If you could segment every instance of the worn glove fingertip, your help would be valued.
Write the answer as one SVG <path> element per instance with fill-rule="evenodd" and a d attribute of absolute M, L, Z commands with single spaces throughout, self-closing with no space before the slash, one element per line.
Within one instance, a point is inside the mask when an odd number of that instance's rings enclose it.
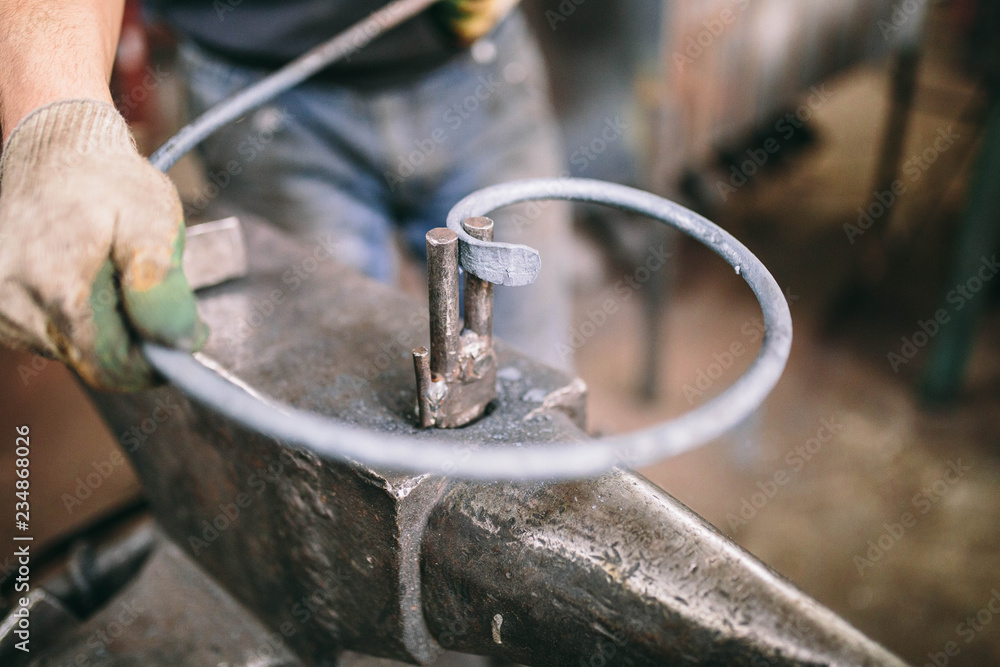
<path fill-rule="evenodd" d="M 167 272 L 162 281 L 152 285 L 135 286 L 125 282 L 122 290 L 128 315 L 134 327 L 145 337 L 154 341 L 189 351 L 195 351 L 201 348 L 208 339 L 208 328 L 198 316 L 196 299 L 181 268 L 173 267 Z"/>
<path fill-rule="evenodd" d="M 183 270 L 183 254 L 186 234 L 183 219 L 178 219 L 175 233 L 169 247 L 169 258 L 164 255 L 165 247 L 148 247 L 135 250 L 129 254 L 126 265 L 122 267 L 122 290 L 126 310 L 133 326 L 144 338 L 190 352 L 198 351 L 208 339 L 208 327 L 200 320 L 195 296 Z"/>

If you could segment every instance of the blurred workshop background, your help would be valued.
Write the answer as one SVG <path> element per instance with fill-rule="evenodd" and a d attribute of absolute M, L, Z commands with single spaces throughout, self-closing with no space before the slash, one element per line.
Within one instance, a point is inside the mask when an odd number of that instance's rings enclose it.
<path fill-rule="evenodd" d="M 789 368 L 757 416 L 725 438 L 641 472 L 851 623 L 910 662 L 925 664 L 950 641 L 960 646 L 952 665 L 1000 664 L 1000 622 L 967 624 L 1000 592 L 1000 283 L 997 258 L 1000 214 L 1000 5 L 989 0 L 618 0 L 525 0 L 524 6 L 546 51 L 554 101 L 562 124 L 567 172 L 641 187 L 684 203 L 723 226 L 755 252 L 785 289 L 796 328 Z M 590 428 L 595 435 L 626 432 L 683 412 L 717 394 L 747 368 L 760 343 L 759 309 L 744 281 L 708 250 L 646 220 L 581 206 L 576 213 L 574 352 L 577 371 L 590 387 Z M 0 357 L 2 431 L 29 422 L 33 437 L 33 523 L 38 541 L 55 549 L 92 523 L 142 510 L 142 491 L 116 443 L 68 372 L 58 363 L 2 350 Z M 185 103 L 173 71 L 173 37 L 161 27 L 143 25 L 139 5 L 130 3 L 114 78 L 119 104 L 147 154 L 179 127 Z M 205 177 L 192 157 L 172 172 L 189 204 L 204 193 Z M 0 451 L 0 489 L 13 485 L 13 449 Z M 403 276 L 403 287 L 422 296 L 421 268 L 413 265 Z M 11 533 L 13 503 L 1 503 L 0 535 Z M 670 258 L 659 271 L 636 272 L 653 253 Z"/>

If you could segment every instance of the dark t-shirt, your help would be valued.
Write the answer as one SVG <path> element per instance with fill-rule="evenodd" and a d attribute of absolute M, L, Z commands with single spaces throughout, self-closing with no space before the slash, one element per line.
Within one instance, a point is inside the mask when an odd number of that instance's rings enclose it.
<path fill-rule="evenodd" d="M 387 4 L 389 0 L 146 0 L 150 10 L 204 49 L 244 65 L 269 69 L 277 68 L 347 28 Z M 427 11 L 373 41 L 345 61 L 329 67 L 321 76 L 342 82 L 359 84 L 398 81 L 438 66 L 460 51 L 444 28 Z"/>

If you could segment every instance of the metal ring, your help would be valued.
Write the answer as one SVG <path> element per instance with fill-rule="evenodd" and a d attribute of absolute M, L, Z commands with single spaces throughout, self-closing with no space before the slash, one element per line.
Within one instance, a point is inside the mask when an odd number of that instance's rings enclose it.
<path fill-rule="evenodd" d="M 481 190 L 465 198 L 449 212 L 448 223 L 472 249 L 462 254 L 467 269 L 483 277 L 474 267 L 498 267 L 497 262 L 512 255 L 509 249 L 530 247 L 476 242 L 461 229 L 460 221 L 513 203 L 544 199 L 563 199 L 598 203 L 644 214 L 676 228 L 704 243 L 729 263 L 748 284 L 761 305 L 766 329 L 760 352 L 746 373 L 719 395 L 683 415 L 643 431 L 600 440 L 537 445 L 512 442 L 502 446 L 471 449 L 469 444 L 374 433 L 268 400 L 184 352 L 144 342 L 143 352 L 158 371 L 194 400 L 251 429 L 306 448 L 325 458 L 349 461 L 411 473 L 440 473 L 463 478 L 488 479 L 563 479 L 593 476 L 616 466 L 641 466 L 681 453 L 716 438 L 748 417 L 762 402 L 779 379 L 789 355 L 791 343 L 791 317 L 781 289 L 760 261 L 731 235 L 704 218 L 661 197 L 623 186 L 583 179 L 540 179 L 514 182 Z"/>

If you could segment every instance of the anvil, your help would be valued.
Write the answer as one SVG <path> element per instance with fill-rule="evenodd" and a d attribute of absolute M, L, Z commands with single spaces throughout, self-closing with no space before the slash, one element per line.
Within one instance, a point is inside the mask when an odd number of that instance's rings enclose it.
<path fill-rule="evenodd" d="M 187 400 L 176 388 L 166 386 L 138 394 L 94 394 L 94 400 L 136 467 L 160 529 L 174 545 L 162 552 L 183 564 L 185 591 L 200 576 L 219 588 L 208 603 L 190 592 L 191 613 L 204 646 L 246 614 L 240 633 L 262 628 L 284 639 L 281 660 L 261 661 L 258 643 L 217 640 L 218 658 L 232 664 L 332 664 L 345 652 L 431 665 L 447 650 L 531 665 L 900 665 L 904 663 L 808 596 L 641 475 L 619 468 L 595 479 L 566 482 L 470 482 L 439 476 L 406 474 L 323 460 L 309 452 L 249 430 Z M 250 275 L 201 292 L 199 307 L 213 334 L 203 355 L 249 391 L 377 432 L 453 442 L 456 461 L 478 447 L 588 439 L 585 424 L 586 389 L 581 381 L 539 364 L 496 341 L 497 400 L 485 416 L 459 429 L 420 429 L 411 351 L 429 338 L 426 312 L 413 300 L 342 267 L 317 243 L 296 242 L 256 227 L 249 232 Z M 83 652 L 97 664 L 191 664 L 183 642 L 170 643 L 172 616 L 142 622 L 92 653 L 85 627 L 52 649 L 51 665 Z M 156 425 L 142 442 L 123 437 L 142 422 Z M 146 568 L 160 573 L 159 590 L 165 589 L 162 555 Z M 166 420 L 151 418 L 164 405 L 176 406 Z M 177 595 L 163 595 L 163 605 L 176 605 Z"/>

